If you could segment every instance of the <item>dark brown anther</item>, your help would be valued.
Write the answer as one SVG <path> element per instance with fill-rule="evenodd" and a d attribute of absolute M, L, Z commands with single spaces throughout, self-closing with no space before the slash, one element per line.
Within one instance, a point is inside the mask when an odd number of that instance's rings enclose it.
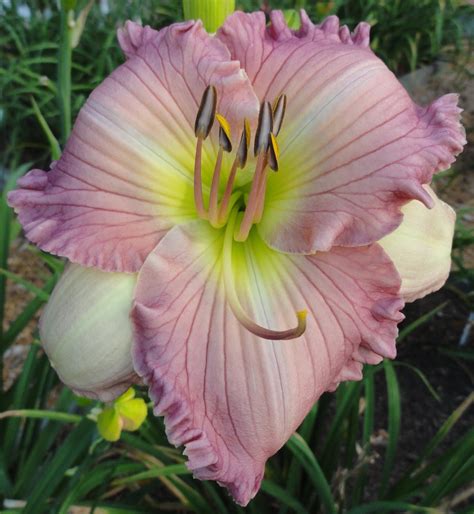
<path fill-rule="evenodd" d="M 272 109 L 269 102 L 263 102 L 260 109 L 257 129 L 255 137 L 254 146 L 254 154 L 256 157 L 259 153 L 264 152 L 268 149 L 269 145 L 269 140 L 273 127 L 273 120 Z"/>
<path fill-rule="evenodd" d="M 205 90 L 203 94 L 196 118 L 194 130 L 196 137 L 206 139 L 210 132 L 213 125 L 216 113 L 217 97 L 216 87 L 212 86 L 208 86 Z"/>
<path fill-rule="evenodd" d="M 286 110 L 287 98 L 286 94 L 281 94 L 278 98 L 275 103 L 273 109 L 273 133 L 275 137 L 278 136 L 282 125 Z"/>
<path fill-rule="evenodd" d="M 244 118 L 244 129 L 243 129 L 238 149 L 237 150 L 236 159 L 238 163 L 239 168 L 244 168 L 246 164 L 248 156 L 248 150 L 249 148 L 251 135 L 250 130 L 250 126 L 248 120 Z"/>

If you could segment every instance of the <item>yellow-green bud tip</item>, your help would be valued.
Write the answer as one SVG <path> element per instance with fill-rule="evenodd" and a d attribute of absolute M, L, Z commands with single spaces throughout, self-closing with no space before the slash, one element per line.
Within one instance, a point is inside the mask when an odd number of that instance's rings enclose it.
<path fill-rule="evenodd" d="M 229 15 L 233 13 L 235 9 L 235 0 L 183 0 L 183 6 L 184 16 L 186 20 L 193 19 L 197 20 L 198 19 L 202 20 L 204 26 L 209 33 L 215 33 Z"/>

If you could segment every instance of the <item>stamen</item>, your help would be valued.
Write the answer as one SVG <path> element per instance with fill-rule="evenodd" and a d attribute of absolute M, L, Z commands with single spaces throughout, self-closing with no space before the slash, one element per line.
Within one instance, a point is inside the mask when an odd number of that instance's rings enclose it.
<path fill-rule="evenodd" d="M 204 207 L 203 199 L 202 186 L 201 170 L 202 152 L 202 148 L 203 138 L 198 136 L 196 147 L 195 159 L 194 168 L 194 198 L 196 210 L 199 217 L 203 219 L 207 219 L 207 213 Z"/>
<path fill-rule="evenodd" d="M 244 118 L 244 126 L 236 156 L 231 168 L 225 190 L 219 210 L 218 219 L 220 224 L 227 218 L 229 206 L 236 174 L 238 168 L 244 168 L 247 162 L 248 150 L 250 142 L 250 126 L 247 120 Z"/>
<path fill-rule="evenodd" d="M 253 221 L 258 205 L 257 206 L 258 191 L 261 179 L 265 169 L 266 161 L 266 153 L 260 152 L 257 158 L 257 162 L 253 180 L 245 211 L 238 231 L 235 235 L 236 241 L 245 241 L 247 238 L 253 223 Z"/>
<path fill-rule="evenodd" d="M 271 132 L 270 135 L 270 142 L 268 154 L 268 163 L 270 168 L 274 171 L 278 171 L 278 167 L 279 167 L 278 163 L 279 157 L 279 147 L 277 141 L 275 137 Z"/>
<path fill-rule="evenodd" d="M 218 194 L 219 185 L 223 154 L 224 149 L 220 146 L 218 153 L 214 169 L 211 187 L 211 190 L 209 202 L 209 220 L 213 226 L 217 221 Z"/>
<path fill-rule="evenodd" d="M 267 162 L 267 151 L 269 147 L 273 123 L 272 110 L 269 102 L 263 102 L 260 109 L 257 129 L 255 137 L 254 148 L 254 152 L 257 157 L 257 162 L 250 193 L 242 221 L 238 232 L 234 238 L 238 241 L 243 241 L 247 238 L 253 223 L 254 218 L 258 207 L 257 199 L 261 181 L 264 173 Z"/>
<path fill-rule="evenodd" d="M 247 119 L 244 119 L 244 127 L 237 152 L 238 165 L 241 169 L 245 167 L 247 161 L 251 135 L 250 129 L 250 125 Z"/>
<path fill-rule="evenodd" d="M 217 100 L 217 94 L 215 86 L 208 86 L 205 90 L 203 94 L 196 118 L 195 125 L 195 134 L 197 138 L 195 158 L 194 169 L 194 199 L 197 213 L 200 218 L 207 219 L 207 213 L 204 207 L 202 188 L 202 174 L 201 170 L 202 154 L 202 146 L 203 142 L 208 136 L 213 125 L 215 117 Z"/>
<path fill-rule="evenodd" d="M 212 225 L 216 227 L 219 227 L 218 210 L 218 196 L 223 155 L 223 151 L 230 152 L 232 148 L 230 126 L 228 122 L 224 116 L 217 114 L 216 117 L 220 125 L 219 130 L 219 143 L 220 147 L 215 165 L 212 181 L 209 205 L 209 220 Z"/>
<path fill-rule="evenodd" d="M 252 223 L 256 224 L 260 222 L 263 215 L 267 183 L 267 170 L 265 169 L 260 181 L 258 191 L 256 202 L 257 206 Z"/>
<path fill-rule="evenodd" d="M 267 172 L 265 168 L 260 178 L 260 179 L 256 201 L 257 208 L 256 206 L 253 222 L 255 224 L 259 223 L 263 215 L 267 183 Z M 270 145 L 266 157 L 266 161 L 271 169 L 274 171 L 278 171 L 279 147 L 276 139 L 272 133 L 270 133 Z"/>
<path fill-rule="evenodd" d="M 273 133 L 275 137 L 278 136 L 282 125 L 286 110 L 287 99 L 286 95 L 282 94 L 277 99 L 274 104 L 273 109 Z"/>
<path fill-rule="evenodd" d="M 273 125 L 273 121 L 272 110 L 269 102 L 263 102 L 260 109 L 257 129 L 255 137 L 254 148 L 254 154 L 256 157 L 259 153 L 264 152 L 268 149 L 269 143 L 269 135 L 272 131 Z"/>
<path fill-rule="evenodd" d="M 297 338 L 305 332 L 307 311 L 304 310 L 296 312 L 297 321 L 297 325 L 291 329 L 279 331 L 263 327 L 255 322 L 247 315 L 242 306 L 238 297 L 235 286 L 232 264 L 232 247 L 234 236 L 234 231 L 237 219 L 238 209 L 234 209 L 231 214 L 228 224 L 226 228 L 223 250 L 223 265 L 224 283 L 226 291 L 226 296 L 233 313 L 241 324 L 252 333 L 262 338 L 272 340 L 288 340 Z"/>
<path fill-rule="evenodd" d="M 230 125 L 226 118 L 220 114 L 216 114 L 216 118 L 218 121 L 220 126 L 219 129 L 219 144 L 223 149 L 223 150 L 227 152 L 231 152 L 232 150 L 231 134 Z"/>
<path fill-rule="evenodd" d="M 207 138 L 210 132 L 214 122 L 216 112 L 217 96 L 216 88 L 213 86 L 208 86 L 205 90 L 203 94 L 196 118 L 194 130 L 197 138 L 202 138 L 203 140 Z"/>

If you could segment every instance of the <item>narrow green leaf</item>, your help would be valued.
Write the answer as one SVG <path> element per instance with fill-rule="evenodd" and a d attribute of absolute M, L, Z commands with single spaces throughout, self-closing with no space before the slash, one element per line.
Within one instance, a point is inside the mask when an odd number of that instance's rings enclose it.
<path fill-rule="evenodd" d="M 409 369 L 418 376 L 433 397 L 435 399 L 439 402 L 441 402 L 441 399 L 423 372 L 414 366 L 408 363 L 402 362 L 396 362 L 395 360 L 394 365 L 397 366 L 405 367 Z"/>
<path fill-rule="evenodd" d="M 46 301 L 36 295 L 26 306 L 18 316 L 10 325 L 6 333 L 5 333 L 3 341 L 6 349 L 11 344 L 17 336 L 26 326 L 39 309 Z M 52 276 L 42 288 L 44 292 L 49 294 L 52 291 L 57 280 L 57 276 Z"/>
<path fill-rule="evenodd" d="M 337 456 L 341 445 L 339 441 L 344 425 L 344 421 L 350 413 L 352 406 L 359 403 L 361 388 L 361 384 L 357 382 L 348 383 L 342 384 L 338 390 L 338 402 L 335 415 L 329 429 L 327 437 L 324 443 L 324 448 L 321 459 L 321 463 L 324 470 L 330 476 L 337 465 Z"/>
<path fill-rule="evenodd" d="M 264 480 L 261 485 L 261 489 L 268 494 L 275 498 L 280 502 L 292 509 L 299 514 L 308 514 L 308 512 L 298 500 L 284 489 L 276 484 L 268 480 Z"/>
<path fill-rule="evenodd" d="M 54 495 L 55 490 L 64 478 L 65 471 L 73 466 L 78 458 L 86 451 L 91 441 L 91 437 L 95 430 L 94 424 L 85 418 L 71 431 L 61 446 L 58 448 L 50 462 L 46 463 L 38 481 L 29 496 L 27 504 L 23 511 L 23 514 L 40 514 L 46 511 L 48 498 Z"/>
<path fill-rule="evenodd" d="M 414 480 L 414 476 L 425 464 L 446 437 L 447 437 L 451 430 L 467 410 L 474 402 L 474 393 L 471 393 L 452 413 L 446 420 L 435 435 L 427 445 L 419 457 L 406 473 L 404 477 L 393 486 L 390 491 L 390 497 L 405 491 L 407 486 L 417 484 Z"/>
<path fill-rule="evenodd" d="M 290 450 L 298 459 L 307 472 L 310 479 L 315 487 L 320 498 L 325 507 L 328 514 L 336 514 L 336 508 L 329 485 L 323 472 L 317 461 L 315 456 L 305 441 L 300 435 L 296 433 L 290 439 L 286 445 Z"/>
<path fill-rule="evenodd" d="M 44 301 L 48 301 L 50 295 L 42 289 L 36 286 L 29 281 L 16 274 L 12 273 L 5 269 L 0 268 L 0 274 L 8 278 L 16 283 L 21 285 L 28 291 L 36 295 L 40 299 Z"/>
<path fill-rule="evenodd" d="M 429 321 L 450 302 L 446 301 L 436 307 L 427 313 L 423 315 L 405 327 L 401 330 L 397 339 L 398 344 L 402 342 L 408 335 L 415 331 L 415 330 Z"/>
<path fill-rule="evenodd" d="M 11 410 L 3 412 L 0 412 L 0 419 L 10 417 L 30 418 L 39 419 L 45 419 L 64 422 L 71 423 L 76 423 L 80 422 L 83 418 L 82 416 L 61 412 L 50 411 L 46 410 L 32 409 L 20 409 L 18 410 Z"/>
<path fill-rule="evenodd" d="M 388 512 L 395 512 L 397 513 L 401 511 L 412 513 L 439 514 L 443 514 L 444 511 L 436 509 L 419 506 L 403 502 L 377 501 L 354 508 L 347 512 L 347 514 L 361 514 L 376 513 L 376 514 Z"/>
<path fill-rule="evenodd" d="M 374 375 L 371 369 L 366 368 L 364 375 L 364 396 L 365 408 L 363 422 L 362 443 L 364 451 L 369 451 L 370 438 L 374 431 L 375 407 L 375 390 Z M 356 505 L 360 503 L 367 481 L 367 465 L 364 465 L 361 469 L 358 477 L 357 477 L 353 492 L 352 503 Z"/>
<path fill-rule="evenodd" d="M 458 474 L 469 482 L 470 476 L 466 477 L 466 472 L 470 469 L 472 474 L 474 462 L 474 446 L 472 443 L 465 448 L 461 448 L 449 461 L 440 474 L 427 488 L 423 497 L 420 503 L 428 506 L 438 504 L 440 500 L 449 490 L 452 481 L 456 479 Z"/>
<path fill-rule="evenodd" d="M 39 107 L 34 98 L 35 97 L 30 97 L 34 112 L 39 123 L 48 141 L 50 147 L 50 151 L 52 160 L 57 160 L 60 158 L 61 152 L 59 144 L 56 138 L 50 128 L 46 120 L 42 114 Z"/>
<path fill-rule="evenodd" d="M 379 496 L 382 498 L 385 496 L 389 483 L 395 461 L 401 422 L 401 400 L 398 382 L 393 364 L 390 360 L 385 360 L 383 364 L 385 372 L 387 391 L 388 413 L 388 442 L 386 450 Z"/>
<path fill-rule="evenodd" d="M 118 479 L 114 481 L 114 485 L 121 485 L 129 483 L 135 483 L 141 480 L 145 480 L 164 476 L 179 475 L 189 475 L 193 473 L 187 468 L 185 464 L 176 464 L 172 465 L 154 468 L 131 476 Z"/>

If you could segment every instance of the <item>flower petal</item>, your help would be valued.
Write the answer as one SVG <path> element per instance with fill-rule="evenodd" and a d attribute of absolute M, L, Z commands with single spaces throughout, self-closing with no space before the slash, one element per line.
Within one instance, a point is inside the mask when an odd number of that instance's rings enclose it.
<path fill-rule="evenodd" d="M 111 401 L 127 389 L 137 378 L 133 369 L 131 352 L 132 340 L 132 328 L 129 315 L 137 276 L 133 274 L 109 273 L 76 265 L 70 265 L 57 284 L 40 320 L 40 336 L 43 347 L 61 380 L 78 394 L 105 401 Z"/>
<path fill-rule="evenodd" d="M 402 224 L 393 232 L 379 242 L 394 263 L 402 278 L 401 293 L 407 303 L 413 301 L 441 288 L 447 280 L 451 264 L 451 251 L 454 232 L 456 214 L 450 206 L 438 198 L 434 192 L 428 185 L 424 187 L 433 199 L 434 203 L 433 209 L 429 210 L 419 202 L 415 201 L 410 202 L 402 208 L 404 218 Z"/>
<path fill-rule="evenodd" d="M 207 35 L 199 21 L 173 25 L 158 32 L 129 22 L 121 35 L 122 44 L 129 58 L 95 89 L 80 112 L 62 157 L 48 173 L 41 170 L 32 170 L 18 182 L 19 189 L 9 194 L 9 202 L 16 210 L 28 238 L 46 251 L 68 257 L 71 261 L 109 271 L 136 271 L 166 231 L 175 224 L 195 217 L 193 194 L 193 168 L 195 145 L 193 125 L 201 95 L 207 85 L 211 83 L 216 86 L 220 99 L 219 110 L 230 120 L 237 120 L 258 111 L 258 102 L 245 75 L 237 62 L 230 62 L 229 52 L 221 42 Z M 206 145 L 203 166 L 211 169 L 215 150 L 211 145 Z M 124 34 L 128 35 L 130 42 L 124 42 Z"/>
<path fill-rule="evenodd" d="M 123 422 L 115 408 L 113 406 L 106 408 L 99 413 L 97 420 L 97 427 L 100 434 L 105 440 L 112 442 L 118 441 L 120 437 L 123 426 Z"/>
<path fill-rule="evenodd" d="M 148 257 L 139 275 L 134 308 L 132 312 L 136 333 L 133 355 L 136 371 L 149 386 L 157 415 L 164 415 L 168 438 L 175 445 L 185 445 L 190 467 L 198 478 L 215 480 L 227 487 L 238 503 L 245 505 L 257 492 L 263 475 L 265 461 L 285 443 L 323 391 L 335 388 L 340 380 L 361 379 L 362 362 L 380 362 L 383 356 L 394 357 L 396 325 L 403 317 L 398 311 L 404 303 L 396 296 L 401 281 L 393 265 L 379 246 L 351 249 L 341 248 L 312 256 L 286 255 L 275 252 L 266 246 L 254 230 L 245 243 L 235 243 L 232 258 L 238 296 L 248 314 L 261 325 L 278 330 L 288 329 L 295 324 L 295 310 L 308 309 L 307 329 L 302 337 L 288 341 L 271 341 L 259 338 L 240 325 L 227 302 L 222 276 L 222 255 L 223 233 L 200 221 L 173 228 Z"/>
<path fill-rule="evenodd" d="M 287 252 L 304 253 L 330 249 L 333 245 L 360 246 L 376 241 L 396 228 L 402 221 L 400 209 L 409 199 L 420 199 L 430 206 L 432 201 L 421 185 L 430 181 L 434 172 L 447 168 L 465 144 L 464 132 L 460 124 L 456 95 L 445 95 L 424 109 L 415 105 L 396 78 L 368 47 L 368 24 L 361 24 L 351 37 L 347 27 L 340 27 L 337 17 L 329 17 L 320 25 L 313 25 L 303 11 L 301 29 L 295 33 L 286 26 L 281 12 L 272 11 L 272 25 L 266 28 L 263 13 L 237 13 L 228 18 L 218 35 L 246 70 L 259 99 L 272 101 L 282 93 L 286 93 L 288 101 L 285 121 L 279 135 L 280 147 L 279 172 L 269 175 L 265 208 L 259 228 L 261 236 L 273 247 Z"/>
<path fill-rule="evenodd" d="M 136 431 L 142 424 L 147 416 L 147 406 L 145 402 L 142 398 L 136 398 L 125 402 L 117 403 L 116 408 L 119 413 L 123 423 L 123 429 L 129 431 Z"/>

